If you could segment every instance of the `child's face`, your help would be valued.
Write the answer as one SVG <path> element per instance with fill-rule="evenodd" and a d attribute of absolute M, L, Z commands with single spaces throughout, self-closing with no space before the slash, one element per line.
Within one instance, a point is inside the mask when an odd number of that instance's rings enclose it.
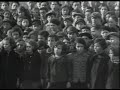
<path fill-rule="evenodd" d="M 86 44 L 91 40 L 86 36 L 82 36 L 83 39 L 85 40 Z"/>
<path fill-rule="evenodd" d="M 76 38 L 77 37 L 76 33 L 68 33 L 67 35 L 70 40 L 72 40 Z"/>
<path fill-rule="evenodd" d="M 54 47 L 54 51 L 55 55 L 56 55 L 60 56 L 62 51 L 62 47 L 63 46 L 59 45 Z"/>
<path fill-rule="evenodd" d="M 50 47 L 54 47 L 55 43 L 55 39 L 50 37 L 48 37 L 48 46 Z"/>
<path fill-rule="evenodd" d="M 40 25 L 33 25 L 33 30 L 38 31 L 42 28 L 41 27 Z"/>
<path fill-rule="evenodd" d="M 10 45 L 9 41 L 5 40 L 3 40 L 3 46 L 6 51 L 9 51 L 11 49 L 11 45 Z"/>
<path fill-rule="evenodd" d="M 30 53 L 33 52 L 33 46 L 28 43 L 26 43 L 26 52 Z"/>
<path fill-rule="evenodd" d="M 101 36 L 101 34 L 100 30 L 96 30 L 93 26 L 91 29 L 91 35 L 96 37 L 97 36 Z"/>
<path fill-rule="evenodd" d="M 28 40 L 28 35 L 23 35 L 23 40 L 26 41 Z"/>
<path fill-rule="evenodd" d="M 15 3 L 12 3 L 11 9 L 15 10 L 16 9 L 18 8 L 18 4 L 14 2 Z"/>
<path fill-rule="evenodd" d="M 114 56 L 114 53 L 112 49 L 109 50 L 109 54 L 110 60 L 114 63 L 119 63 L 119 56 Z"/>
<path fill-rule="evenodd" d="M 47 17 L 48 22 L 49 22 L 56 17 L 53 15 L 51 15 Z"/>
<path fill-rule="evenodd" d="M 100 44 L 99 43 L 95 43 L 94 46 L 94 51 L 97 53 L 101 52 L 103 50 Z"/>
<path fill-rule="evenodd" d="M 102 15 L 105 15 L 106 14 L 108 10 L 106 6 L 105 7 L 101 7 L 100 11 Z"/>
<path fill-rule="evenodd" d="M 41 36 L 43 35 L 38 35 L 38 41 L 45 41 L 45 37 Z"/>
<path fill-rule="evenodd" d="M 5 12 L 4 14 L 4 18 L 10 18 L 10 12 Z"/>
<path fill-rule="evenodd" d="M 110 17 L 108 21 L 108 23 L 109 27 L 113 27 L 117 25 L 116 21 L 112 18 Z"/>
<path fill-rule="evenodd" d="M 85 26 L 84 25 L 84 24 L 80 22 L 81 23 L 76 24 L 76 28 L 79 30 L 81 30 L 81 27 Z"/>
<path fill-rule="evenodd" d="M 16 47 L 17 45 L 17 50 L 19 51 L 23 51 L 24 50 L 26 45 L 24 41 L 19 41 L 21 42 L 17 42 Z"/>
<path fill-rule="evenodd" d="M 101 35 L 105 40 L 106 38 L 109 33 L 110 32 L 106 30 L 102 30 L 104 31 L 101 31 Z"/>
<path fill-rule="evenodd" d="M 81 29 L 82 33 L 91 33 L 89 29 L 82 29 L 82 31 Z"/>
<path fill-rule="evenodd" d="M 100 19 L 98 18 L 91 18 L 92 25 L 95 26 L 103 24 L 102 23 Z"/>
<path fill-rule="evenodd" d="M 24 27 L 28 27 L 29 26 L 29 22 L 28 19 L 23 19 L 22 22 L 22 26 Z"/>
<path fill-rule="evenodd" d="M 3 4 L 2 2 L 1 9 L 6 10 L 8 10 L 8 6 L 9 7 L 7 3 L 4 2 Z"/>
<path fill-rule="evenodd" d="M 69 9 L 67 8 L 63 8 L 62 11 L 62 15 L 68 15 L 69 13 Z"/>
<path fill-rule="evenodd" d="M 4 23 L 3 24 L 3 28 L 5 29 L 9 29 L 11 27 L 10 23 L 6 22 Z"/>
<path fill-rule="evenodd" d="M 84 50 L 84 45 L 80 43 L 76 43 L 76 49 L 78 53 L 82 53 Z"/>
<path fill-rule="evenodd" d="M 36 40 L 36 36 L 32 34 L 31 36 L 30 34 L 30 39 L 37 41 Z"/>
<path fill-rule="evenodd" d="M 112 45 L 119 45 L 119 38 L 115 36 L 111 36 L 110 39 Z"/>
<path fill-rule="evenodd" d="M 17 18 L 17 25 L 22 26 L 22 20 L 24 19 L 20 18 Z"/>
<path fill-rule="evenodd" d="M 32 11 L 33 16 L 39 16 L 39 9 L 35 9 L 37 10 Z"/>
<path fill-rule="evenodd" d="M 41 17 L 44 17 L 46 13 L 46 11 L 44 10 L 40 10 L 39 12 Z"/>
<path fill-rule="evenodd" d="M 20 38 L 19 32 L 13 32 L 12 35 L 13 39 L 15 39 L 15 40 L 19 38 Z"/>

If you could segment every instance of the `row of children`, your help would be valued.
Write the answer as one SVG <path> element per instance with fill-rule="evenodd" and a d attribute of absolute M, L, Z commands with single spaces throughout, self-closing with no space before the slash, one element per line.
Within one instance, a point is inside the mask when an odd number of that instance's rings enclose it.
<path fill-rule="evenodd" d="M 13 89 L 17 88 L 22 89 L 40 89 L 38 88 L 47 89 L 93 89 L 108 89 L 119 88 L 119 31 L 120 27 L 119 7 L 119 2 L 114 2 L 110 1 L 104 2 L 86 1 L 76 2 L 71 2 L 67 1 L 63 2 L 52 1 L 50 2 L 27 2 L 28 8 L 21 6 L 19 2 L 10 2 L 11 7 L 9 8 L 9 2 L 1 2 L 0 19 L 0 40 L 1 38 L 0 47 L 0 88 L 4 88 Z"/>

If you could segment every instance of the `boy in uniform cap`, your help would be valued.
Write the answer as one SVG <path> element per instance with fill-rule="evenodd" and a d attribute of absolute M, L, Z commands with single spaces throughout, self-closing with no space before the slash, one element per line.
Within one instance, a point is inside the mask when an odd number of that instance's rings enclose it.
<path fill-rule="evenodd" d="M 81 13 L 79 13 L 75 12 L 74 14 L 73 12 L 73 17 L 74 23 L 73 21 L 73 26 L 75 26 L 75 22 L 79 19 L 84 19 L 84 15 Z"/>
<path fill-rule="evenodd" d="M 88 49 L 91 45 L 93 41 L 91 40 L 93 39 L 90 33 L 82 33 L 78 35 L 85 40 L 87 48 Z"/>
<path fill-rule="evenodd" d="M 90 27 L 89 27 L 86 25 L 85 25 L 81 27 L 81 33 L 92 33 L 90 31 Z"/>
<path fill-rule="evenodd" d="M 110 44 L 110 46 L 117 47 L 119 46 L 119 38 L 120 38 L 119 34 L 120 33 L 112 32 L 108 34 L 106 38 L 106 40 L 109 40 Z"/>
<path fill-rule="evenodd" d="M 75 51 L 75 39 L 78 35 L 78 31 L 75 27 L 71 26 L 70 25 L 67 29 L 67 35 L 70 40 L 70 50 L 68 51 L 73 52 Z"/>
<path fill-rule="evenodd" d="M 75 23 L 76 30 L 77 28 L 79 31 L 80 34 L 81 32 L 81 28 L 85 25 L 87 24 L 85 23 L 84 19 L 78 19 Z"/>
<path fill-rule="evenodd" d="M 3 25 L 3 30 L 2 30 L 5 35 L 8 33 L 6 32 L 12 28 L 12 22 L 10 20 L 4 19 L 3 22 L 2 27 Z"/>
<path fill-rule="evenodd" d="M 32 25 L 33 30 L 36 31 L 40 31 L 41 27 L 41 21 L 39 20 L 33 20 Z"/>
<path fill-rule="evenodd" d="M 48 23 L 54 18 L 56 18 L 56 13 L 55 12 L 50 10 L 47 14 L 46 12 L 46 16 Z"/>
<path fill-rule="evenodd" d="M 68 33 L 66 31 L 69 26 L 72 26 L 73 20 L 69 15 L 68 17 L 66 17 L 62 20 L 64 20 L 64 26 L 66 27 L 63 28 L 63 32 L 66 33 Z"/>
<path fill-rule="evenodd" d="M 103 39 L 106 39 L 107 36 L 110 32 L 110 28 L 107 26 L 103 26 L 101 30 L 101 35 Z"/>

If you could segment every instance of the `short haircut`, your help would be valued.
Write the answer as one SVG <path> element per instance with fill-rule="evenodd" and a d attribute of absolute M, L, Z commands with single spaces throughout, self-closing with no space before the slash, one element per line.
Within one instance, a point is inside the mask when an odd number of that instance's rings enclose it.
<path fill-rule="evenodd" d="M 16 44 L 13 38 L 9 37 L 7 37 L 2 40 L 4 41 L 8 41 L 9 42 L 12 49 L 16 48 Z"/>
<path fill-rule="evenodd" d="M 57 35 L 49 35 L 48 38 L 54 38 L 56 42 L 57 40 L 58 42 L 58 38 Z"/>
<path fill-rule="evenodd" d="M 38 35 L 40 35 L 44 37 L 45 37 L 46 41 L 47 39 L 49 35 L 50 34 L 46 31 L 40 31 Z"/>
<path fill-rule="evenodd" d="M 33 52 L 34 52 L 38 49 L 38 45 L 36 41 L 29 39 L 31 40 L 26 41 L 26 43 L 29 43 L 33 48 Z"/>
<path fill-rule="evenodd" d="M 60 45 L 62 46 L 62 50 L 61 55 L 63 55 L 67 54 L 67 49 L 68 49 L 64 42 L 58 41 L 57 41 L 54 48 Z"/>
<path fill-rule="evenodd" d="M 12 28 L 12 32 L 10 33 L 17 32 L 18 32 L 20 37 L 21 36 L 23 35 L 22 29 L 21 31 L 21 28 L 20 28 L 16 26 Z"/>
<path fill-rule="evenodd" d="M 100 44 L 100 45 L 103 49 L 103 50 L 107 48 L 108 45 L 107 44 L 105 39 L 100 38 L 96 38 L 94 42 L 94 45 L 96 43 Z"/>

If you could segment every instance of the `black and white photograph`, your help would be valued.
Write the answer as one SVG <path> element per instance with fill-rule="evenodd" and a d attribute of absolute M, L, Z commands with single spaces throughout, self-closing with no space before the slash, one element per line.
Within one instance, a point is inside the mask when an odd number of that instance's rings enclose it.
<path fill-rule="evenodd" d="M 119 76 L 120 70 L 119 65 L 120 61 L 119 57 L 119 53 L 120 45 L 119 47 L 120 29 L 120 10 L 119 1 L 80 1 L 82 0 L 74 1 L 40 1 L 21 1 L 0 1 L 0 89 L 120 89 L 120 74 Z"/>

